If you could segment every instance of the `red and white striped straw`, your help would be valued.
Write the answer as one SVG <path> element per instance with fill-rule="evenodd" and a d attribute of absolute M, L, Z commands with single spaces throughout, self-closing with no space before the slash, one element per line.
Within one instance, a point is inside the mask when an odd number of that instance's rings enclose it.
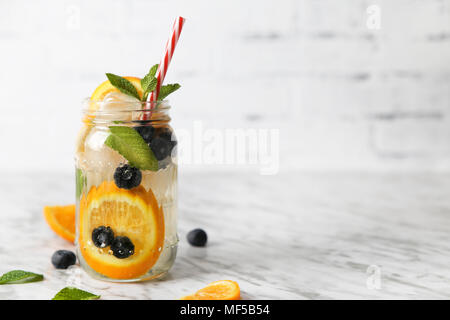
<path fill-rule="evenodd" d="M 176 18 L 173 27 L 171 35 L 167 42 L 164 55 L 160 63 L 156 73 L 157 82 L 157 86 L 155 90 L 148 96 L 147 101 L 151 102 L 155 102 L 159 94 L 161 86 L 163 82 L 173 55 L 174 51 L 182 30 L 185 20 L 182 16 Z M 151 103 L 151 108 L 153 108 L 153 103 Z"/>

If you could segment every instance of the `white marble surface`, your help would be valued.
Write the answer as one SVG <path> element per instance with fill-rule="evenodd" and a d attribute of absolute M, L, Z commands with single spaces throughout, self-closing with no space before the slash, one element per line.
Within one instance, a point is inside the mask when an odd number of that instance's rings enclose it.
<path fill-rule="evenodd" d="M 181 240 L 178 258 L 170 274 L 163 280 L 133 284 L 114 284 L 91 279 L 76 266 L 64 271 L 54 269 L 50 262 L 51 254 L 59 248 L 73 249 L 71 245 L 53 234 L 42 219 L 42 207 L 46 204 L 63 204 L 73 201 L 74 188 L 71 175 L 40 174 L 20 175 L 10 173 L 1 175 L 0 186 L 0 272 L 21 269 L 44 273 L 44 282 L 19 285 L 0 285 L 0 299 L 49 299 L 64 286 L 73 285 L 101 295 L 103 299 L 176 299 L 216 280 L 231 279 L 240 282 L 243 299 L 370 299 L 427 298 L 450 299 L 450 176 L 418 174 L 319 174 L 286 173 L 275 176 L 260 176 L 256 174 L 202 173 L 185 174 L 180 179 L 179 227 Z M 210 241 L 206 248 L 191 248 L 185 240 L 186 232 L 195 227 L 203 227 L 208 233 Z M 381 270 L 380 289 L 367 288 L 367 267 L 377 265 Z"/>

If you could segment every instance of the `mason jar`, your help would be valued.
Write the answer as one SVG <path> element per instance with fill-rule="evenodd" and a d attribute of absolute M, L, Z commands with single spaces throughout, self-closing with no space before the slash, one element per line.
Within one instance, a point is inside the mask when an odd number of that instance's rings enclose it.
<path fill-rule="evenodd" d="M 162 276 L 170 269 L 175 260 L 177 248 L 177 178 L 176 139 L 170 126 L 169 105 L 167 101 L 153 103 L 127 99 L 116 99 L 112 101 L 98 101 L 86 100 L 83 109 L 82 125 L 76 144 L 76 242 L 78 259 L 82 268 L 93 277 L 103 280 L 122 282 L 142 281 Z"/>

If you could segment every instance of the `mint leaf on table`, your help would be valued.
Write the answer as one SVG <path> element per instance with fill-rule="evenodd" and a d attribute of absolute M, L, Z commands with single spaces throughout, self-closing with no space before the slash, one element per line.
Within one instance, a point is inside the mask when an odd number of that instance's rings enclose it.
<path fill-rule="evenodd" d="M 143 100 L 144 102 L 147 98 L 148 94 L 154 90 L 156 90 L 155 89 L 157 85 L 157 80 L 155 76 L 159 65 L 157 64 L 153 66 L 152 66 L 150 70 L 146 76 L 141 80 L 141 86 L 144 92 L 142 101 Z"/>
<path fill-rule="evenodd" d="M 14 270 L 3 274 L 0 278 L 0 285 L 7 284 L 20 284 L 33 282 L 42 281 L 44 277 L 43 276 L 43 275 L 25 271 L 21 270 Z"/>
<path fill-rule="evenodd" d="M 64 288 L 55 295 L 52 300 L 95 300 L 100 298 L 100 295 L 96 295 L 86 291 L 78 289 L 74 287 L 67 287 L 65 288 Z"/>
<path fill-rule="evenodd" d="M 123 126 L 110 126 L 109 128 L 111 133 L 106 140 L 105 144 L 119 153 L 126 159 L 127 159 L 130 165 L 142 170 L 158 171 L 158 161 L 148 145 L 139 133 L 131 127 Z"/>
<path fill-rule="evenodd" d="M 106 73 L 106 75 L 111 84 L 115 87 L 121 92 L 128 95 L 136 98 L 140 101 L 140 98 L 136 88 L 134 86 L 130 81 L 122 77 L 110 73 Z"/>
<path fill-rule="evenodd" d="M 178 83 L 174 83 L 176 84 L 169 84 L 162 86 L 161 86 L 159 95 L 158 96 L 157 100 L 163 100 L 170 94 L 177 90 L 181 87 Z"/>

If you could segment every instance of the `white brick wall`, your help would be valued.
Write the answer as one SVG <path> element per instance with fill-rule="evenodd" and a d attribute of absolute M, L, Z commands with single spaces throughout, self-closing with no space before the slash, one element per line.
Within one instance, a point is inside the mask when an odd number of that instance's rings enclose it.
<path fill-rule="evenodd" d="M 0 1 L 0 110 L 1 114 L 0 139 L 4 156 L 0 158 L 0 166 L 5 169 L 71 170 L 72 165 L 73 143 L 79 123 L 80 102 L 104 79 L 104 72 L 141 76 L 150 65 L 159 61 L 173 18 L 181 14 L 188 19 L 166 81 L 179 81 L 184 87 L 172 97 L 174 126 L 178 128 L 190 128 L 193 120 L 203 120 L 205 127 L 244 127 L 281 128 L 281 165 L 283 169 L 340 169 L 382 170 L 411 169 L 450 170 L 450 0 L 389 0 L 382 1 L 288 0 L 206 1 L 129 0 L 65 1 L 56 0 L 28 1 Z M 381 30 L 368 30 L 366 9 L 374 4 L 381 8 Z"/>

